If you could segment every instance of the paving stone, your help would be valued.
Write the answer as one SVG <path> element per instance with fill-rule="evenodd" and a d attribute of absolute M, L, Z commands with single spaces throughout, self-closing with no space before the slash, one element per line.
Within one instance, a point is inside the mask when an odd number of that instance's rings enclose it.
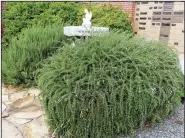
<path fill-rule="evenodd" d="M 18 129 L 11 123 L 4 119 L 2 119 L 2 138 L 24 138 L 22 134 L 19 129 Z"/>
<path fill-rule="evenodd" d="M 17 118 L 26 119 L 30 119 L 37 118 L 43 114 L 44 113 L 40 110 L 35 110 L 37 111 L 25 112 L 18 112 L 13 114 L 13 117 Z"/>
<path fill-rule="evenodd" d="M 2 113 L 6 110 L 6 106 L 3 102 L 2 105 Z"/>
<path fill-rule="evenodd" d="M 9 96 L 7 95 L 2 95 L 2 102 L 9 102 Z"/>
<path fill-rule="evenodd" d="M 35 97 L 33 96 L 26 96 L 26 97 L 19 99 L 13 102 L 13 106 L 15 107 L 19 107 L 18 108 L 26 106 L 31 104 L 32 103 L 33 103 Z"/>
<path fill-rule="evenodd" d="M 28 123 L 29 122 L 33 120 L 31 119 L 15 119 L 15 121 L 16 123 L 21 125 L 24 124 Z"/>
<path fill-rule="evenodd" d="M 19 99 L 26 97 L 28 95 L 27 91 L 21 91 L 23 92 L 14 93 L 10 93 L 9 96 L 9 100 L 12 102 L 14 102 Z"/>
<path fill-rule="evenodd" d="M 24 132 L 27 137 L 28 138 L 51 138 L 49 137 L 49 133 L 48 129 L 44 123 L 45 122 L 43 122 L 40 120 L 36 120 L 34 121 L 33 121 L 30 123 L 26 125 L 25 124 L 24 131 Z"/>

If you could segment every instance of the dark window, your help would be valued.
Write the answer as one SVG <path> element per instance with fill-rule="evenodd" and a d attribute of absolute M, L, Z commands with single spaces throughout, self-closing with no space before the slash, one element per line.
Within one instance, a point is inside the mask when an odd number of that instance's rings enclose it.
<path fill-rule="evenodd" d="M 172 3 L 174 2 L 168 1 L 163 2 L 166 3 Z"/>
<path fill-rule="evenodd" d="M 178 45 L 178 42 L 174 42 L 174 45 Z"/>
<path fill-rule="evenodd" d="M 141 2 L 141 4 L 148 4 L 148 2 Z"/>
<path fill-rule="evenodd" d="M 184 30 L 182 30 L 182 33 L 184 33 Z"/>
<path fill-rule="evenodd" d="M 134 32 L 134 34 L 137 34 L 137 32 Z"/>
<path fill-rule="evenodd" d="M 141 22 L 138 24 L 142 25 L 146 25 L 146 23 Z"/>
<path fill-rule="evenodd" d="M 157 9 L 156 5 L 154 8 L 155 9 Z"/>
<path fill-rule="evenodd" d="M 164 3 L 160 1 L 159 3 Z"/>
<path fill-rule="evenodd" d="M 158 9 L 162 9 L 162 7 L 158 7 Z"/>
<path fill-rule="evenodd" d="M 138 18 L 135 18 L 135 20 L 138 20 Z"/>
<path fill-rule="evenodd" d="M 172 24 L 172 26 L 176 26 L 176 24 Z"/>
<path fill-rule="evenodd" d="M 162 23 L 162 26 L 170 26 L 170 23 Z"/>
<path fill-rule="evenodd" d="M 156 23 L 157 26 L 160 26 L 160 23 Z"/>
<path fill-rule="evenodd" d="M 171 15 L 173 13 L 169 12 L 163 12 L 163 15 Z"/>
<path fill-rule="evenodd" d="M 155 2 L 156 5 L 158 2 Z"/>
<path fill-rule="evenodd" d="M 154 17 L 153 16 L 152 20 L 160 20 L 162 18 Z"/>
<path fill-rule="evenodd" d="M 172 6 L 164 6 L 163 9 L 172 9 Z"/>
<path fill-rule="evenodd" d="M 168 37 L 168 35 L 164 34 L 160 34 L 160 37 Z"/>
<path fill-rule="evenodd" d="M 140 12 L 140 15 L 146 15 L 148 13 L 146 12 Z"/>
<path fill-rule="evenodd" d="M 153 12 L 153 15 L 161 15 L 161 12 Z"/>
<path fill-rule="evenodd" d="M 140 30 L 145 30 L 145 27 L 139 27 Z"/>
<path fill-rule="evenodd" d="M 149 7 L 149 9 L 153 9 L 153 7 Z"/>
<path fill-rule="evenodd" d="M 171 18 L 162 18 L 162 20 L 171 20 Z"/>
<path fill-rule="evenodd" d="M 140 20 L 146 20 L 146 17 L 140 17 Z"/>
<path fill-rule="evenodd" d="M 139 11 L 139 8 L 135 9 L 138 11 Z"/>
<path fill-rule="evenodd" d="M 153 23 L 151 24 L 155 26 L 155 23 Z"/>
<path fill-rule="evenodd" d="M 139 16 L 138 12 L 137 14 L 136 12 L 136 16 Z"/>
<path fill-rule="evenodd" d="M 183 12 L 174 12 L 174 15 L 183 15 Z"/>
<path fill-rule="evenodd" d="M 148 20 L 151 20 L 151 17 L 148 17 Z"/>

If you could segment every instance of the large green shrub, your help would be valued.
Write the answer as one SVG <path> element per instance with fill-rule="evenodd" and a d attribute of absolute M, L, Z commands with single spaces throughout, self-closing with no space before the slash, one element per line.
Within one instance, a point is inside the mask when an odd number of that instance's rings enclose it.
<path fill-rule="evenodd" d="M 176 106 L 179 103 L 183 88 L 183 76 L 178 59 L 177 54 L 168 47 L 156 42 L 146 42 L 145 40 L 138 38 L 132 38 L 122 33 L 99 37 L 95 37 L 82 41 L 76 41 L 76 46 L 74 47 L 67 45 L 58 53 L 49 58 L 40 71 L 38 82 L 39 87 L 42 91 L 41 93 L 45 110 L 48 118 L 48 122 L 51 128 L 55 133 L 57 138 L 70 138 L 74 137 L 79 138 L 113 138 L 117 135 L 126 134 L 130 133 L 133 129 L 144 126 L 146 121 L 150 120 L 155 122 L 167 116 Z"/>
<path fill-rule="evenodd" d="M 52 55 L 52 53 L 56 51 L 57 47 L 61 47 L 66 39 L 64 35 L 63 34 L 63 27 L 61 26 L 52 26 L 42 27 L 36 26 L 38 27 L 29 28 L 25 30 L 19 35 L 18 40 L 17 39 L 13 39 L 10 44 L 8 48 L 4 49 L 3 48 L 2 61 L 2 77 L 3 83 L 8 84 L 16 85 L 19 84 L 24 84 L 31 85 L 35 83 L 35 79 L 36 71 L 38 67 L 40 62 L 44 60 L 46 58 Z"/>
<path fill-rule="evenodd" d="M 76 20 L 77 14 L 80 9 L 82 5 L 78 3 L 70 2 L 6 2 L 5 8 L 3 14 L 3 22 L 4 26 L 3 43 L 4 46 L 8 45 L 10 41 L 12 38 L 17 36 L 22 30 L 34 25 L 39 25 L 46 26 L 52 24 L 61 24 L 65 25 L 67 24 L 74 25 L 76 24 Z"/>
<path fill-rule="evenodd" d="M 116 7 L 110 4 L 85 4 L 83 8 L 81 8 L 80 12 L 78 14 L 78 24 L 82 24 L 82 19 L 84 16 L 84 9 L 89 9 L 87 10 L 92 11 L 92 25 L 94 26 L 98 26 L 109 27 L 111 31 L 112 30 L 115 29 L 119 30 L 123 32 L 123 31 L 127 31 L 132 32 L 132 27 L 130 19 L 128 17 L 128 13 L 124 13 L 119 7 Z"/>

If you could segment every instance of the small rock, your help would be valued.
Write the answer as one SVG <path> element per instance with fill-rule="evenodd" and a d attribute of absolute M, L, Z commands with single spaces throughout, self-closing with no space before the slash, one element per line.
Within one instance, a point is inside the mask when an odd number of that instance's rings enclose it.
<path fill-rule="evenodd" d="M 33 119 L 15 119 L 15 121 L 16 123 L 21 125 L 27 123 L 31 121 Z"/>
<path fill-rule="evenodd" d="M 18 112 L 13 114 L 13 117 L 17 118 L 26 119 L 30 119 L 37 118 L 43 114 L 44 113 L 40 110 L 35 110 L 37 111 L 27 112 Z"/>
<path fill-rule="evenodd" d="M 35 88 L 30 88 L 28 91 L 29 94 L 37 97 L 38 95 L 39 97 L 40 91 L 40 90 Z"/>
<path fill-rule="evenodd" d="M 22 91 L 22 92 L 10 94 L 9 96 L 9 100 L 12 102 L 13 102 L 21 98 L 23 98 L 27 96 L 29 94 L 25 91 Z"/>
<path fill-rule="evenodd" d="M 2 102 L 9 102 L 9 98 L 8 95 L 2 95 Z"/>
<path fill-rule="evenodd" d="M 183 125 L 184 123 L 184 121 L 178 120 L 177 120 L 174 122 L 180 125 Z"/>
<path fill-rule="evenodd" d="M 2 114 L 6 109 L 6 107 L 4 103 L 2 103 Z"/>
<path fill-rule="evenodd" d="M 2 119 L 2 138 L 23 138 L 22 133 L 19 131 L 21 130 L 19 130 L 12 124 L 4 119 Z"/>
<path fill-rule="evenodd" d="M 17 100 L 14 102 L 13 103 L 14 108 L 15 107 L 20 107 L 18 108 L 26 106 L 30 104 L 34 101 L 34 96 L 28 96 Z"/>
<path fill-rule="evenodd" d="M 34 104 L 38 106 L 39 107 L 43 106 L 41 103 L 40 99 L 38 98 L 40 97 L 35 97 Z"/>

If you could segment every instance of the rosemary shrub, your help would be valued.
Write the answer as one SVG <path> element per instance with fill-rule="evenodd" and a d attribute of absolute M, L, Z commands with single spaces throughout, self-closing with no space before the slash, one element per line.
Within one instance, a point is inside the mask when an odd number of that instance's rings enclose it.
<path fill-rule="evenodd" d="M 62 47 L 62 41 L 63 41 L 67 40 L 63 34 L 63 27 L 61 26 L 53 26 L 41 27 L 37 26 L 35 27 L 26 29 L 18 36 L 18 40 L 13 38 L 8 48 L 4 48 L 2 54 L 2 77 L 3 83 L 7 84 L 12 85 L 26 84 L 27 86 L 34 85 L 35 85 L 35 79 L 36 71 L 39 66 L 40 62 L 41 62 L 46 58 L 52 55 L 52 53 L 56 51 L 57 47 Z"/>
<path fill-rule="evenodd" d="M 146 121 L 151 120 L 153 123 L 167 116 L 177 105 L 180 100 L 180 96 L 183 89 L 183 75 L 180 68 L 177 54 L 170 48 L 157 42 L 146 42 L 145 40 L 135 37 L 132 38 L 124 33 L 119 34 L 112 34 L 100 37 L 95 36 L 90 39 L 76 41 L 76 46 L 67 45 L 60 51 L 58 53 L 47 59 L 47 61 L 39 71 L 38 83 L 39 87 L 42 91 L 41 93 L 44 107 L 48 120 L 48 124 L 55 133 L 57 138 L 115 138 L 117 135 L 128 134 L 134 129 L 143 127 Z"/>

